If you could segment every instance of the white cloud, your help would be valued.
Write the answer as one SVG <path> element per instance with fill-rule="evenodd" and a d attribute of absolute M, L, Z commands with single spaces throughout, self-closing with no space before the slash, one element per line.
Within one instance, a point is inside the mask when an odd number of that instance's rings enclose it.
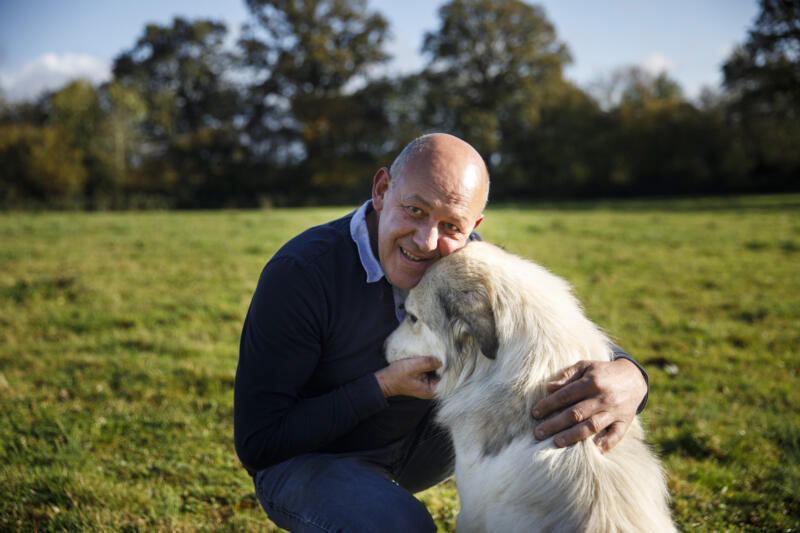
<path fill-rule="evenodd" d="M 669 72 L 676 69 L 676 63 L 669 57 L 659 52 L 653 52 L 642 61 L 640 65 L 643 69 L 652 74 L 657 75 L 665 72 Z"/>
<path fill-rule="evenodd" d="M 32 100 L 39 96 L 43 91 L 60 88 L 69 81 L 78 78 L 86 79 L 95 84 L 108 80 L 111 76 L 111 66 L 110 61 L 101 59 L 85 54 L 63 53 L 46 53 L 12 71 L 0 71 L 0 86 L 5 97 L 10 101 Z"/>

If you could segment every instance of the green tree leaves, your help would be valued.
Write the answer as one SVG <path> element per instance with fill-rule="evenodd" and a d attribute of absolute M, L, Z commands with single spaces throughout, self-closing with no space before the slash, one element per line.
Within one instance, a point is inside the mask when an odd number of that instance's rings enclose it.
<path fill-rule="evenodd" d="M 246 28 L 240 43 L 243 63 L 253 79 L 247 90 L 249 107 L 248 134 L 264 164 L 298 163 L 287 169 L 292 185 L 282 181 L 288 200 L 294 203 L 326 199 L 352 201 L 356 176 L 371 175 L 375 157 L 368 157 L 365 166 L 363 144 L 368 144 L 370 135 L 386 127 L 382 111 L 372 97 L 376 92 L 354 92 L 355 86 L 366 82 L 371 69 L 389 58 L 382 46 L 388 34 L 388 23 L 380 14 L 368 12 L 366 0 L 246 0 L 253 20 Z"/>
<path fill-rule="evenodd" d="M 739 46 L 723 66 L 724 83 L 731 96 L 730 107 L 731 122 L 741 136 L 748 157 L 751 161 L 754 173 L 765 176 L 785 187 L 797 187 L 800 164 L 797 155 L 800 144 L 800 4 L 792 0 L 760 0 L 761 12 L 743 45 Z"/>
<path fill-rule="evenodd" d="M 554 28 L 546 18 L 543 9 L 517 0 L 490 1 L 486 0 L 454 0 L 440 8 L 441 25 L 438 31 L 426 34 L 422 50 L 431 57 L 425 73 L 431 79 L 428 105 L 439 126 L 470 139 L 491 163 L 502 168 L 503 146 L 521 131 L 528 131 L 536 126 L 547 94 L 560 91 L 564 83 L 562 76 L 563 67 L 570 59 L 566 45 L 558 41 Z"/>
<path fill-rule="evenodd" d="M 136 125 L 146 142 L 138 156 L 142 161 L 141 167 L 130 182 L 131 186 L 153 193 L 170 196 L 178 206 L 214 205 L 222 197 L 233 195 L 241 184 L 241 165 L 248 152 L 235 125 L 241 121 L 242 93 L 234 82 L 235 58 L 222 46 L 228 31 L 224 24 L 210 20 L 188 21 L 178 16 L 170 26 L 148 25 L 134 47 L 120 55 L 115 61 L 113 71 L 118 88 L 116 93 L 128 115 L 128 119 L 118 117 L 117 124 Z M 140 101 L 145 103 L 145 112 L 141 113 Z M 122 94 L 123 87 L 129 91 Z"/>
<path fill-rule="evenodd" d="M 50 126 L 11 125 L 0 127 L 0 165 L 2 176 L 0 183 L 0 200 L 10 203 L 23 203 L 29 199 L 49 201 L 57 201 L 71 198 L 81 191 L 86 179 L 87 172 L 83 164 L 83 153 L 69 144 L 65 138 L 65 132 L 58 128 Z"/>

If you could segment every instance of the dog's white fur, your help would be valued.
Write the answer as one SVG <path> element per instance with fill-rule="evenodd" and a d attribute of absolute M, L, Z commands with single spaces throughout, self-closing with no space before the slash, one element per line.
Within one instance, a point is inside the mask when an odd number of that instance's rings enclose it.
<path fill-rule="evenodd" d="M 406 299 L 407 318 L 386 341 L 387 358 L 390 362 L 405 358 L 430 355 L 442 359 L 441 380 L 437 385 L 438 421 L 452 432 L 456 458 L 455 474 L 461 502 L 458 531 L 507 532 L 528 531 L 648 532 L 675 531 L 669 512 L 667 491 L 661 466 L 646 444 L 641 424 L 635 419 L 623 440 L 604 455 L 591 439 L 566 448 L 556 448 L 552 438 L 541 441 L 534 440 L 535 420 L 530 416 L 531 407 L 546 394 L 545 383 L 559 371 L 580 360 L 611 360 L 609 341 L 585 316 L 566 282 L 541 267 L 487 243 L 474 242 L 434 264 Z"/>

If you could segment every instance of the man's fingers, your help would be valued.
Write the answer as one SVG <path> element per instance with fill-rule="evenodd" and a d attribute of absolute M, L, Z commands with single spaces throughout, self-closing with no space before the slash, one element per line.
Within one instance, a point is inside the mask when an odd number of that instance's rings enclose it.
<path fill-rule="evenodd" d="M 555 435 L 554 443 L 558 447 L 568 446 L 591 437 L 600 432 L 611 424 L 613 420 L 610 414 L 606 412 L 602 412 L 593 415 L 583 422 L 572 427 Z"/>
<path fill-rule="evenodd" d="M 637 366 L 626 360 L 622 359 L 612 362 L 582 361 L 565 370 L 552 383 L 555 390 L 532 407 L 532 414 L 535 419 L 547 419 L 537 426 L 534 435 L 539 440 L 555 435 L 557 446 L 565 446 L 597 434 L 607 428 L 606 432 L 597 436 L 596 442 L 604 452 L 611 449 L 621 440 L 635 416 L 636 410 L 647 386 Z"/>
<path fill-rule="evenodd" d="M 578 403 L 547 420 L 538 425 L 535 431 L 535 437 L 540 440 L 556 434 L 578 424 L 584 423 L 597 414 L 601 412 L 601 407 L 599 402 L 594 399 L 589 399 L 582 402 Z"/>
<path fill-rule="evenodd" d="M 565 385 L 578 379 L 581 377 L 590 363 L 587 361 L 581 361 L 564 369 L 551 380 L 546 385 L 548 392 L 554 392 Z"/>
<path fill-rule="evenodd" d="M 423 373 L 435 370 L 442 366 L 442 362 L 437 358 L 429 356 L 425 356 L 423 357 L 415 357 L 402 360 L 404 361 L 408 361 L 408 370 L 412 373 Z"/>
<path fill-rule="evenodd" d="M 432 370 L 442 365 L 437 361 L 438 365 L 430 363 L 429 364 L 417 366 L 411 373 L 410 377 L 413 384 L 413 389 L 410 395 L 419 398 L 426 399 L 430 399 L 434 397 L 436 387 L 440 379 L 437 375 L 432 374 Z"/>
<path fill-rule="evenodd" d="M 532 414 L 534 418 L 539 419 L 543 418 L 556 411 L 563 409 L 597 393 L 595 382 L 591 378 L 583 377 L 577 379 L 570 382 L 561 388 L 550 394 L 535 404 L 532 409 Z"/>
<path fill-rule="evenodd" d="M 630 424 L 624 421 L 618 420 L 610 425 L 607 429 L 607 432 L 601 436 L 596 438 L 595 441 L 598 447 L 604 452 L 605 452 L 616 446 L 626 433 Z"/>
<path fill-rule="evenodd" d="M 435 370 L 443 366 L 443 364 L 441 360 L 437 358 L 428 356 L 424 358 L 428 364 L 426 366 L 427 370 L 425 371 L 430 371 Z"/>
<path fill-rule="evenodd" d="M 437 376 L 428 375 L 433 371 L 442 366 L 442 362 L 438 358 L 426 356 L 403 359 L 395 362 L 375 372 L 379 385 L 385 397 L 404 395 L 428 399 L 433 397 L 435 387 L 439 380 Z"/>

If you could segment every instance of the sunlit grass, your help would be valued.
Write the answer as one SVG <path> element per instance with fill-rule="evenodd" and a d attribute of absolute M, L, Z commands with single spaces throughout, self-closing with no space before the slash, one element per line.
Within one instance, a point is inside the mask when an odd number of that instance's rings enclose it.
<path fill-rule="evenodd" d="M 239 466 L 232 447 L 232 390 L 241 324 L 261 267 L 283 242 L 307 226 L 344 214 L 348 208 L 174 213 L 0 214 L 0 475 L 0 530 L 243 531 L 270 529 L 245 472 Z M 644 418 L 668 471 L 676 519 L 686 531 L 783 531 L 800 527 L 800 352 L 800 199 L 799 195 L 728 199 L 575 203 L 491 209 L 480 230 L 484 238 L 543 264 L 572 283 L 590 316 L 649 368 L 652 397 Z M 419 494 L 443 531 L 453 531 L 458 502 L 452 483 Z"/>

